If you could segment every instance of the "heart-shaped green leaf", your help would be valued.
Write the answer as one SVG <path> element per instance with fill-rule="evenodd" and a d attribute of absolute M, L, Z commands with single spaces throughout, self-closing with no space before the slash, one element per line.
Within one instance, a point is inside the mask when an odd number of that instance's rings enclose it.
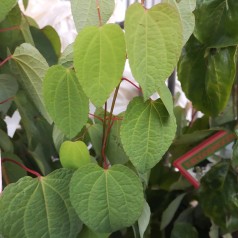
<path fill-rule="evenodd" d="M 25 177 L 19 180 L 17 183 L 7 186 L 0 198 L 0 228 L 1 234 L 5 237 L 23 238 L 42 237 L 50 237 L 54 238 L 63 237 L 76 237 L 82 228 L 82 224 L 79 220 L 72 207 L 69 198 L 69 184 L 73 171 L 66 169 L 61 169 L 55 171 L 47 176 L 33 179 L 30 177 Z"/>
<path fill-rule="evenodd" d="M 163 0 L 164 3 L 169 3 L 176 7 L 180 15 L 181 21 L 182 21 L 183 31 L 183 44 L 185 44 L 193 32 L 194 31 L 195 23 L 195 18 L 193 12 L 196 6 L 196 0 L 179 0 L 181 1 L 175 0 Z"/>
<path fill-rule="evenodd" d="M 89 102 L 87 98 L 82 90 L 77 78 L 75 74 L 71 69 L 67 69 L 60 65 L 55 65 L 57 66 L 53 66 L 48 70 L 43 83 L 43 90 L 46 107 L 48 111 L 58 128 L 64 132 L 67 137 L 72 138 L 76 136 L 80 131 L 87 121 L 89 108 Z"/>
<path fill-rule="evenodd" d="M 45 75 L 48 68 L 48 65 L 46 61 L 36 48 L 24 42 L 21 46 L 17 47 L 12 57 L 16 64 L 16 68 L 17 72 L 15 72 L 20 74 L 19 81 L 21 85 L 26 91 L 38 109 L 45 118 L 50 122 L 52 122 L 48 114 L 45 109 L 44 102 L 43 104 L 42 87 L 43 79 Z"/>
<path fill-rule="evenodd" d="M 4 20 L 7 15 L 16 4 L 17 4 L 17 0 L 9 0 L 5 1 L 4 0 L 0 1 L 0 22 Z"/>
<path fill-rule="evenodd" d="M 88 164 L 75 172 L 72 178 L 70 186 L 70 197 L 72 204 L 80 218 L 89 228 L 96 232 L 108 233 L 130 226 L 140 217 L 144 204 L 143 189 L 139 179 L 133 171 L 122 165 L 115 165 L 106 170 L 95 164 Z"/>
<path fill-rule="evenodd" d="M 167 110 L 161 100 L 161 98 L 155 101 L 149 100 L 144 103 L 142 97 L 137 97 L 132 100 L 129 104 L 122 123 L 121 130 L 121 139 L 124 149 L 132 163 L 136 167 L 139 172 L 144 173 L 150 169 L 162 159 L 162 157 L 169 147 L 173 140 L 175 136 L 176 128 L 176 124 L 174 116 L 169 114 Z"/>
<path fill-rule="evenodd" d="M 194 11 L 195 17 L 195 23 L 196 21 L 194 33 L 197 38 L 203 43 L 210 47 L 224 47 L 238 44 L 238 27 L 237 29 L 238 21 L 238 0 L 197 0 L 196 10 Z"/>
<path fill-rule="evenodd" d="M 136 80 L 138 81 L 142 88 L 145 99 L 148 99 L 152 94 L 156 92 L 161 83 L 163 84 L 167 77 L 171 74 L 177 63 L 182 47 L 182 25 L 178 11 L 174 7 L 169 4 L 158 4 L 148 10 L 144 9 L 141 4 L 135 3 L 128 8 L 125 21 L 125 33 L 129 63 L 133 74 Z"/>
<path fill-rule="evenodd" d="M 72 13 L 76 28 L 79 33 L 84 27 L 89 26 L 98 26 L 100 25 L 98 13 L 97 5 L 97 1 L 93 0 L 71 0 L 71 5 Z M 102 23 L 106 23 L 112 14 L 114 9 L 115 4 L 115 0 L 101 0 L 99 1 L 100 12 Z"/>
<path fill-rule="evenodd" d="M 91 161 L 90 155 L 87 147 L 85 143 L 81 141 L 72 142 L 70 141 L 66 141 L 61 145 L 60 150 L 60 160 L 63 167 L 66 168 L 76 169 L 81 167 L 86 164 L 90 163 Z"/>
<path fill-rule="evenodd" d="M 185 46 L 178 65 L 178 77 L 181 83 L 182 88 L 186 95 L 193 103 L 194 107 L 206 114 L 212 116 L 218 115 L 225 107 L 229 99 L 236 71 L 236 61 L 235 57 L 236 51 L 236 47 L 230 47 L 218 49 L 208 49 L 203 45 L 193 36 L 192 36 Z"/>
<path fill-rule="evenodd" d="M 108 24 L 101 27 L 88 27 L 81 31 L 77 37 L 74 46 L 74 64 L 77 75 L 84 91 L 95 106 L 102 106 L 115 88 L 120 82 L 122 75 L 126 58 L 126 49 L 125 45 L 124 34 L 118 25 L 112 24 Z"/>

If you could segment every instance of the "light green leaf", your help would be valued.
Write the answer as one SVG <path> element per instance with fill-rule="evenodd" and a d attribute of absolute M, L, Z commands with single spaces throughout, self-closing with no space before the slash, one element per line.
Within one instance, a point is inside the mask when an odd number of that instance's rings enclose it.
<path fill-rule="evenodd" d="M 60 159 L 61 163 L 64 168 L 76 169 L 81 167 L 86 164 L 91 163 L 91 160 L 89 152 L 87 147 L 85 143 L 81 141 L 77 141 L 73 142 L 69 141 L 66 141 L 61 145 L 59 155 L 60 153 Z"/>
<path fill-rule="evenodd" d="M 63 65 L 65 67 L 73 67 L 73 44 L 71 44 L 67 46 L 61 55 L 59 59 L 59 64 Z"/>
<path fill-rule="evenodd" d="M 115 165 L 110 168 L 105 170 L 102 168 L 95 164 L 88 164 L 75 172 L 71 180 L 70 187 L 70 197 L 72 204 L 81 220 L 91 229 L 95 232 L 108 233 L 130 226 L 140 217 L 144 204 L 143 189 L 139 179 L 133 171 L 122 165 Z"/>
<path fill-rule="evenodd" d="M 144 202 L 144 208 L 142 213 L 139 219 L 138 220 L 138 224 L 139 228 L 140 238 L 144 238 L 144 234 L 149 224 L 150 220 L 151 213 L 150 208 L 147 202 L 145 200 Z"/>
<path fill-rule="evenodd" d="M 33 46 L 35 46 L 31 33 L 28 20 L 25 16 L 22 16 L 21 24 L 20 28 L 26 44 L 27 43 L 28 43 L 32 45 Z"/>
<path fill-rule="evenodd" d="M 172 95 L 169 89 L 165 84 L 161 84 L 159 90 L 158 88 L 158 93 L 169 114 L 169 115 L 173 116 L 174 115 L 173 108 L 173 100 Z"/>
<path fill-rule="evenodd" d="M 112 24 L 108 24 L 101 27 L 88 27 L 82 30 L 77 37 L 74 46 L 74 64 L 77 75 L 84 91 L 91 101 L 96 106 L 102 106 L 115 88 L 120 82 L 124 68 L 126 57 L 126 49 L 125 45 L 124 34 L 118 25 Z"/>
<path fill-rule="evenodd" d="M 182 48 L 182 25 L 178 11 L 174 7 L 169 4 L 158 4 L 148 10 L 144 9 L 141 4 L 135 3 L 128 8 L 125 21 L 125 33 L 128 55 L 129 63 L 133 74 L 136 80 L 138 81 L 142 88 L 145 100 L 149 98 L 152 94 L 156 92 L 160 84 L 164 84 L 165 79 L 170 76 L 176 65 Z"/>
<path fill-rule="evenodd" d="M 1 195 L 0 200 L 0 227 L 1 233 L 4 237 L 25 238 L 32 238 L 33 233 L 35 237 L 49 237 L 53 238 L 64 237 L 68 237 L 72 238 L 76 237 L 82 228 L 82 224 L 71 205 L 69 198 L 69 184 L 73 171 L 66 169 L 61 169 L 55 171 L 47 176 L 38 178 L 25 177 L 21 179 L 16 183 L 7 186 Z"/>
<path fill-rule="evenodd" d="M 78 238 L 108 238 L 110 234 L 98 233 L 93 232 L 93 231 L 85 226 L 82 231 L 79 235 Z"/>
<path fill-rule="evenodd" d="M 238 21 L 238 0 L 209 0 L 211 1 L 203 0 L 197 0 L 197 4 L 196 8 L 194 12 L 195 16 L 195 28 L 194 32 L 195 36 L 199 39 L 199 41 L 211 47 L 224 47 L 238 44 L 238 27 L 237 29 Z"/>
<path fill-rule="evenodd" d="M 153 167 L 160 161 L 172 142 L 174 138 L 176 130 L 176 125 L 174 116 L 170 116 L 167 111 L 160 98 L 155 101 L 149 100 L 144 103 L 142 97 L 137 97 L 132 100 L 129 104 L 122 123 L 121 130 L 121 139 L 124 149 L 132 163 L 136 168 L 139 172 L 144 173 Z"/>
<path fill-rule="evenodd" d="M 71 5 L 72 13 L 76 28 L 79 33 L 84 27 L 89 26 L 98 26 L 100 25 L 97 7 L 97 2 L 93 0 L 86 0 L 88 1 L 82 0 L 71 0 Z M 114 0 L 101 0 L 99 1 L 98 1 L 100 6 L 100 10 L 102 21 L 102 23 L 106 23 L 109 19 L 113 12 L 115 4 Z"/>
<path fill-rule="evenodd" d="M 0 22 L 4 20 L 7 15 L 13 8 L 17 3 L 19 1 L 15 0 L 1 0 L 0 3 Z"/>
<path fill-rule="evenodd" d="M 192 36 L 185 46 L 178 65 L 178 77 L 181 82 L 182 88 L 188 98 L 193 102 L 193 106 L 207 115 L 212 116 L 218 115 L 225 107 L 229 99 L 236 72 L 236 61 L 235 57 L 236 53 L 236 47 L 230 47 L 218 49 L 208 49 L 203 45 L 193 36 Z"/>
<path fill-rule="evenodd" d="M 52 122 L 48 114 L 45 109 L 43 101 L 42 92 L 42 82 L 46 72 L 48 68 L 48 65 L 46 61 L 36 48 L 24 42 L 21 46 L 17 47 L 12 57 L 15 62 L 17 66 L 17 70 L 20 75 L 19 81 L 21 85 L 26 91 L 42 115 L 46 118 L 48 122 Z"/>
<path fill-rule="evenodd" d="M 196 6 L 196 0 L 179 0 L 181 1 L 175 0 L 163 0 L 164 3 L 169 3 L 176 7 L 179 13 L 183 28 L 183 45 L 185 45 L 185 44 L 193 32 L 194 31 L 195 23 L 195 18 L 193 12 Z"/>
<path fill-rule="evenodd" d="M 0 102 L 4 102 L 2 105 L 1 103 L 0 106 L 0 113 L 5 114 L 8 110 L 11 104 L 11 100 L 7 102 L 5 102 L 4 101 L 11 98 L 15 96 L 15 95 L 18 90 L 18 85 L 16 80 L 13 76 L 6 74 L 0 74 Z"/>
<path fill-rule="evenodd" d="M 162 230 L 167 227 L 173 218 L 177 210 L 181 203 L 181 202 L 186 194 L 187 193 L 182 193 L 184 194 L 181 194 L 174 199 L 164 211 L 162 215 L 161 223 L 160 225 L 160 229 Z"/>
<path fill-rule="evenodd" d="M 61 150 L 60 149 L 61 144 L 66 140 L 67 140 L 67 138 L 61 130 L 59 130 L 54 124 L 53 133 L 52 135 L 53 139 L 54 145 L 57 151 Z"/>
<path fill-rule="evenodd" d="M 43 91 L 46 107 L 55 123 L 57 127 L 69 137 L 70 139 L 76 136 L 87 122 L 89 107 L 89 102 L 82 90 L 76 77 L 74 71 L 67 69 L 60 65 L 55 65 L 57 66 L 53 66 L 48 70 L 43 83 Z"/>

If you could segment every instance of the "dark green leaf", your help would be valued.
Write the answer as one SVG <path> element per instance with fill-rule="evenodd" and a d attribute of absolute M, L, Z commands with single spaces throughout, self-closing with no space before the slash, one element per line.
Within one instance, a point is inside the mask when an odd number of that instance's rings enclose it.
<path fill-rule="evenodd" d="M 182 88 L 186 95 L 193 103 L 194 107 L 206 114 L 212 116 L 218 115 L 225 107 L 229 99 L 236 71 L 236 62 L 235 57 L 236 51 L 236 47 L 232 47 L 217 49 L 206 49 L 206 47 L 198 42 L 194 36 L 192 36 L 186 45 L 183 52 L 178 65 L 178 77 L 182 84 Z"/>
<path fill-rule="evenodd" d="M 0 22 L 4 20 L 7 15 L 17 3 L 17 0 L 9 0 L 5 1 L 3 0 L 1 1 L 0 2 Z"/>
<path fill-rule="evenodd" d="M 203 43 L 210 47 L 224 47 L 238 44 L 238 27 L 237 29 L 238 21 L 238 0 L 197 0 L 197 5 L 194 13 L 195 15 L 195 30 L 194 32 L 197 38 Z"/>
<path fill-rule="evenodd" d="M 7 133 L 0 129 L 0 149 L 4 152 L 14 153 L 13 152 L 14 150 L 13 145 L 8 135 L 7 134 Z"/>
<path fill-rule="evenodd" d="M 201 186 L 199 192 L 199 201 L 202 208 L 206 216 L 207 216 L 213 220 L 215 224 L 222 228 L 223 232 L 232 232 L 237 230 L 238 224 L 238 188 L 237 184 L 238 174 L 234 172 L 232 168 L 229 160 L 224 160 L 216 165 L 202 178 L 201 182 Z"/>
<path fill-rule="evenodd" d="M 180 223 L 175 223 L 175 224 L 172 231 L 171 238 L 198 238 L 198 233 L 196 229 L 190 224 L 189 223 L 185 223 L 179 222 Z"/>

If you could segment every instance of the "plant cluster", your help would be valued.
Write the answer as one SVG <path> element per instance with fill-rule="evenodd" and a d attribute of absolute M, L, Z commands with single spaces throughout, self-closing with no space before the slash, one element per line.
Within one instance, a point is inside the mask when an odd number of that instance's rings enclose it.
<path fill-rule="evenodd" d="M 78 33 L 77 39 L 62 52 L 59 36 L 50 25 L 40 29 L 35 21 L 21 12 L 16 0 L 2 0 L 0 6 L 0 141 L 4 191 L 0 198 L 0 236 L 5 238 L 62 237 L 120 237 L 166 237 L 176 238 L 219 237 L 227 233 L 235 233 L 238 229 L 237 145 L 228 153 L 220 153 L 219 162 L 202 178 L 200 190 L 195 190 L 171 165 L 174 160 L 217 131 L 225 129 L 236 132 L 238 101 L 236 75 L 238 32 L 238 2 L 234 0 L 165 0 L 149 9 L 144 8 L 144 1 L 134 3 L 127 9 L 124 32 L 117 24 L 106 24 L 114 9 L 114 0 L 71 0 L 72 12 Z M 176 67 L 179 79 L 186 95 L 193 104 L 193 116 L 190 122 L 186 120 L 186 109 L 173 105 L 177 95 L 172 96 L 165 82 Z M 135 86 L 139 96 L 132 99 L 125 111 L 116 116 L 114 112 L 122 80 Z M 12 116 L 16 109 L 21 115 L 21 126 L 11 139 L 7 133 L 6 116 Z M 138 86 L 122 75 L 127 59 Z M 90 102 L 97 108 L 93 115 L 89 109 Z M 160 96 L 156 101 L 150 98 L 155 92 Z M 196 117 L 198 110 L 205 115 L 201 118 Z M 108 99 L 112 94 L 112 103 L 109 108 Z M 25 8 L 29 1 L 24 0 Z"/>

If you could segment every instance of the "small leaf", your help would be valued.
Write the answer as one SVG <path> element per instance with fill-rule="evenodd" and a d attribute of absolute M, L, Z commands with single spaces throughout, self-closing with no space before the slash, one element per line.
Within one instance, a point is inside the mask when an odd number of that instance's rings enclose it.
<path fill-rule="evenodd" d="M 95 106 L 102 106 L 115 88 L 120 82 L 122 75 L 126 58 L 126 49 L 125 45 L 124 34 L 118 25 L 112 24 L 108 24 L 101 27 L 88 27 L 82 30 L 77 37 L 74 46 L 74 66 L 81 85 L 85 93 Z"/>
<path fill-rule="evenodd" d="M 0 129 L 0 148 L 3 152 L 7 152 L 12 153 L 14 152 L 14 148 L 12 142 L 7 134 L 7 133 Z"/>
<path fill-rule="evenodd" d="M 187 238 L 198 238 L 198 233 L 197 231 L 191 224 L 183 222 L 177 222 L 179 223 L 175 223 L 174 227 L 171 234 L 171 238 L 182 238 L 180 237 Z"/>
<path fill-rule="evenodd" d="M 33 233 L 35 237 L 50 237 L 54 238 L 61 237 L 76 237 L 82 228 L 82 224 L 79 220 L 72 207 L 69 198 L 69 183 L 73 173 L 73 171 L 66 169 L 61 169 L 55 171 L 47 176 L 33 179 L 30 177 L 25 177 L 21 179 L 16 183 L 7 186 L 1 195 L 0 200 L 0 227 L 1 233 L 4 237 L 25 238 L 32 238 Z"/>
<path fill-rule="evenodd" d="M 138 81 L 142 88 L 145 100 L 149 98 L 152 94 L 156 92 L 159 86 L 164 83 L 167 77 L 169 77 L 176 65 L 182 48 L 182 24 L 177 10 L 169 4 L 158 4 L 146 11 L 140 3 L 135 3 L 128 8 L 125 21 L 125 33 L 128 55 L 129 63 L 133 74 L 136 80 Z"/>
<path fill-rule="evenodd" d="M 96 1 L 92 0 L 86 0 L 88 1 L 80 0 L 71 0 L 71 5 L 72 13 L 76 28 L 79 33 L 84 27 L 89 26 L 99 26 L 99 19 Z M 102 23 L 106 23 L 112 14 L 114 9 L 115 3 L 113 0 L 100 0 L 99 3 L 100 10 L 102 21 Z"/>
<path fill-rule="evenodd" d="M 7 15 L 13 8 L 17 3 L 19 1 L 15 0 L 6 0 L 8 1 L 1 0 L 0 3 L 0 22 L 4 20 Z"/>
<path fill-rule="evenodd" d="M 150 208 L 147 202 L 145 200 L 144 204 L 144 208 L 142 213 L 139 219 L 138 220 L 138 224 L 139 228 L 140 238 L 144 238 L 144 234 L 149 224 L 150 220 L 151 213 Z"/>
<path fill-rule="evenodd" d="M 61 145 L 59 155 L 60 153 L 60 159 L 61 163 L 64 168 L 76 169 L 81 167 L 91 162 L 91 160 L 89 152 L 87 147 L 84 142 L 80 141 L 73 142 L 69 141 L 66 141 Z"/>
<path fill-rule="evenodd" d="M 238 31 L 237 27 L 238 21 L 238 0 L 214 0 L 210 1 L 202 0 L 198 0 L 197 3 L 196 8 L 194 12 L 195 16 L 195 28 L 194 32 L 195 36 L 199 39 L 199 41 L 211 47 L 223 47 L 230 46 L 238 44 Z"/>
<path fill-rule="evenodd" d="M 73 67 L 73 44 L 71 44 L 67 46 L 61 55 L 59 59 L 59 64 L 63 65 L 63 66 L 68 68 Z"/>
<path fill-rule="evenodd" d="M 55 123 L 57 127 L 69 137 L 70 139 L 76 136 L 87 122 L 89 107 L 89 102 L 82 90 L 76 77 L 74 71 L 67 69 L 60 65 L 55 65 L 57 66 L 53 66 L 48 70 L 43 83 L 43 90 L 46 107 Z"/>
<path fill-rule="evenodd" d="M 193 103 L 194 107 L 207 115 L 214 116 L 218 115 L 225 107 L 229 99 L 236 71 L 236 61 L 235 57 L 236 53 L 236 47 L 230 47 L 218 49 L 208 49 L 192 36 L 185 46 L 178 65 L 178 77 L 181 83 L 182 88 L 186 95 Z"/>
<path fill-rule="evenodd" d="M 18 85 L 16 80 L 13 76 L 6 74 L 0 74 L 0 102 L 2 102 L 8 99 L 13 98 L 18 90 Z M 2 115 L 6 114 L 11 104 L 11 101 L 13 100 L 11 100 L 0 105 L 0 113 L 4 114 Z"/>
<path fill-rule="evenodd" d="M 189 38 L 192 34 L 194 30 L 195 24 L 195 18 L 193 12 L 196 6 L 196 0 L 180 0 L 182 1 L 174 0 L 164 0 L 161 2 L 168 3 L 169 3 L 176 7 L 178 11 L 182 22 L 183 30 L 183 46 L 187 42 Z"/>
<path fill-rule="evenodd" d="M 174 116 L 170 116 L 167 111 L 160 98 L 155 101 L 149 100 L 144 103 L 142 97 L 137 97 L 132 100 L 129 104 L 122 123 L 121 132 L 121 140 L 125 151 L 132 163 L 136 168 L 139 172 L 144 173 L 156 165 L 160 161 L 172 142 L 174 138 L 176 130 L 176 125 Z"/>
<path fill-rule="evenodd" d="M 160 228 L 162 230 L 167 227 L 173 218 L 177 210 L 181 203 L 181 202 L 186 194 L 184 193 L 182 194 L 181 194 L 172 201 L 169 205 L 164 211 L 162 215 L 162 218 Z"/>
<path fill-rule="evenodd" d="M 45 109 L 43 101 L 42 92 L 42 82 L 46 72 L 48 68 L 48 65 L 46 61 L 36 48 L 35 48 L 29 44 L 25 43 L 18 47 L 17 47 L 12 57 L 16 63 L 17 67 L 15 68 L 20 75 L 19 81 L 21 85 L 26 91 L 43 116 L 50 122 L 52 122 L 48 114 Z"/>
<path fill-rule="evenodd" d="M 110 168 L 105 170 L 95 164 L 89 164 L 79 169 L 73 175 L 70 186 L 70 197 L 72 204 L 81 220 L 91 229 L 95 232 L 109 233 L 132 225 L 140 216 L 144 205 L 143 189 L 139 179 L 133 171 L 122 165 L 115 165 Z"/>

